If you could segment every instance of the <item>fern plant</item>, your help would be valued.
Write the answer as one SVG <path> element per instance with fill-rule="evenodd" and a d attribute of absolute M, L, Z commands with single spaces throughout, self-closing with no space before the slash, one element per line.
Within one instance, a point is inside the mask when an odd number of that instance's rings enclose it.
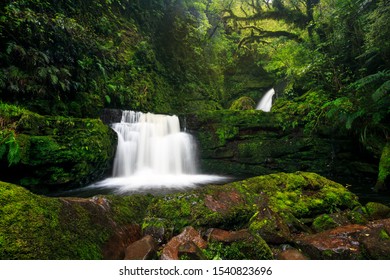
<path fill-rule="evenodd" d="M 18 163 L 21 159 L 20 147 L 17 141 L 16 136 L 14 131 L 6 129 L 7 130 L 1 130 L 0 133 L 0 159 L 2 159 L 6 156 L 9 166 L 13 165 Z"/>

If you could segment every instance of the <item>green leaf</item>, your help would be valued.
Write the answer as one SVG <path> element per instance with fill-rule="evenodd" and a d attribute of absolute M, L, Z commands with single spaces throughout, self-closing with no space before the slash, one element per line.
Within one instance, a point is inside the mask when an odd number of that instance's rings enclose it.
<path fill-rule="evenodd" d="M 106 102 L 109 104 L 111 103 L 111 99 L 109 95 L 105 95 Z"/>
<path fill-rule="evenodd" d="M 50 74 L 50 78 L 53 85 L 59 84 L 58 83 L 58 77 L 54 74 Z"/>

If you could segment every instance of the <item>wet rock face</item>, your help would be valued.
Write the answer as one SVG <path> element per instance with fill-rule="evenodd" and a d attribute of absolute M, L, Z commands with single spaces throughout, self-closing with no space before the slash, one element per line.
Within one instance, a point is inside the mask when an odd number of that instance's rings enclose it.
<path fill-rule="evenodd" d="M 357 237 L 362 232 L 369 229 L 368 227 L 361 225 L 349 225 L 322 232 L 317 234 L 305 236 L 304 235 L 295 239 L 296 245 L 313 259 L 363 259 L 362 251 L 359 242 L 357 241 Z"/>
<path fill-rule="evenodd" d="M 375 179 L 378 167 L 365 161 L 357 153 L 356 144 L 346 137 L 335 138 L 331 133 L 305 135 L 303 127 L 298 125 L 294 129 L 289 126 L 291 119 L 287 119 L 282 113 L 266 113 L 256 110 L 244 110 L 240 111 L 228 110 L 221 110 L 212 112 L 204 112 L 187 116 L 187 129 L 193 133 L 199 142 L 201 160 L 200 161 L 202 169 L 208 172 L 240 177 L 246 177 L 283 172 L 310 171 L 332 178 L 343 177 L 356 177 L 358 173 Z"/>
<path fill-rule="evenodd" d="M 245 229 L 237 231 L 229 231 L 220 229 L 216 229 L 214 228 L 207 231 L 207 240 L 212 241 L 217 241 L 226 243 L 230 243 L 242 240 L 244 240 L 248 239 L 251 235 L 247 229 Z"/>
<path fill-rule="evenodd" d="M 377 220 L 364 225 L 351 224 L 339 227 L 319 233 L 310 235 L 302 235 L 297 237 L 294 241 L 297 247 L 308 255 L 312 259 L 347 259 L 351 260 L 364 259 L 390 259 L 390 219 L 383 220 Z"/>
<path fill-rule="evenodd" d="M 371 259 L 386 259 L 386 260 L 390 259 L 390 219 L 386 219 L 382 220 L 377 220 L 369 223 L 370 230 L 359 236 L 359 240 L 367 255 Z"/>

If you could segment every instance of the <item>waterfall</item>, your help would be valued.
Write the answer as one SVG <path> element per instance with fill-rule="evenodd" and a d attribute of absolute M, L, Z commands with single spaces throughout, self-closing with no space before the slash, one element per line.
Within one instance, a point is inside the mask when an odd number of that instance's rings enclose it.
<path fill-rule="evenodd" d="M 226 180 L 228 178 L 219 176 L 199 174 L 196 165 L 196 143 L 191 134 L 181 131 L 179 119 L 177 116 L 172 116 L 130 111 L 123 111 L 121 122 L 112 124 L 111 126 L 118 136 L 118 143 L 114 163 L 112 177 L 87 187 L 90 188 L 111 188 L 117 193 L 130 193 L 148 189 L 157 189 L 161 191 L 164 189 L 194 187 L 200 184 L 214 183 Z"/>
<path fill-rule="evenodd" d="M 269 112 L 271 111 L 272 103 L 272 99 L 275 92 L 274 88 L 272 88 L 264 94 L 264 95 L 258 104 L 256 108 L 257 110 L 261 110 L 265 112 Z"/>
<path fill-rule="evenodd" d="M 118 133 L 118 144 L 114 162 L 113 177 L 125 177 L 142 173 L 165 174 L 196 174 L 195 162 L 196 162 L 194 153 L 196 149 L 195 143 L 191 135 L 180 131 L 180 124 L 177 116 L 169 116 L 153 114 L 149 113 L 145 114 L 139 112 L 129 111 L 124 111 L 121 122 L 112 125 L 113 129 Z"/>

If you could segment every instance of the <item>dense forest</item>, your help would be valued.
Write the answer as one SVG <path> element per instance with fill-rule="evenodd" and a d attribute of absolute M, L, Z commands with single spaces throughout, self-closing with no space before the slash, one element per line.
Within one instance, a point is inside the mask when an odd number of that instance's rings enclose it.
<path fill-rule="evenodd" d="M 59 185 L 77 187 L 103 178 L 111 166 L 115 148 L 109 144 L 115 138 L 99 120 L 104 109 L 111 108 L 185 116 L 200 123 L 204 114 L 204 127 L 193 125 L 195 130 L 207 129 L 211 116 L 222 116 L 219 121 L 226 122 L 224 130 L 215 129 L 220 141 L 216 149 L 233 137 L 244 138 L 233 125 L 245 123 L 239 117 L 230 124 L 231 116 L 255 110 L 256 104 L 267 90 L 274 88 L 276 92 L 271 114 L 287 135 L 303 135 L 308 139 L 313 135 L 349 138 L 359 150 L 359 155 L 375 165 L 375 182 L 366 188 L 381 191 L 390 190 L 390 22 L 390 0 L 87 0 L 67 1 L 45 0 L 5 0 L 0 2 L 0 174 L 0 180 L 15 183 L 31 189 L 48 188 L 54 182 Z M 256 130 L 251 123 L 245 133 Z M 16 179 L 22 173 L 28 174 L 22 179 Z M 247 115 L 254 121 L 261 119 Z M 249 169 L 252 163 L 241 169 Z M 71 138 L 78 133 L 78 139 Z M 53 162 L 63 166 L 53 166 Z M 0 248 L 2 243 L 0 230 Z"/>
<path fill-rule="evenodd" d="M 389 67 L 390 55 L 388 15 L 389 9 L 388 0 L 341 0 L 272 1 L 268 0 L 174 1 L 162 0 L 134 1 L 127 0 L 87 1 L 35 1 L 3 1 L 1 5 L 0 31 L 1 45 L 0 97 L 3 103 L 14 104 L 41 114 L 81 117 L 98 117 L 103 108 L 120 108 L 161 113 L 199 112 L 207 110 L 252 108 L 265 90 L 275 86 L 278 98 L 275 108 L 292 115 L 300 114 L 308 131 L 317 129 L 322 124 L 331 123 L 339 133 L 349 133 L 379 159 L 389 135 Z M 10 133 L 2 131 L 3 139 Z"/>

